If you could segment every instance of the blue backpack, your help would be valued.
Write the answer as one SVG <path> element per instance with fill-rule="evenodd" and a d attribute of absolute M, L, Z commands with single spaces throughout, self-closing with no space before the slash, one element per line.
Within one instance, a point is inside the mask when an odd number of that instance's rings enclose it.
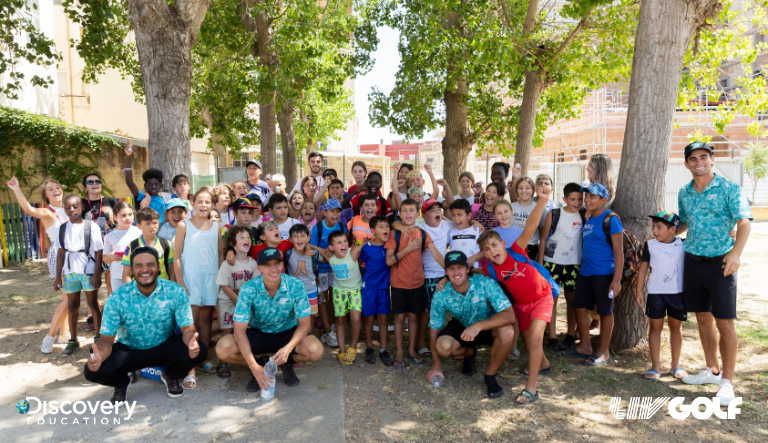
<path fill-rule="evenodd" d="M 539 262 L 532 261 L 526 256 L 513 251 L 511 247 L 507 248 L 507 252 L 512 258 L 518 262 L 528 264 L 534 267 L 545 279 L 551 287 L 553 298 L 557 298 L 561 290 L 560 286 L 551 276 L 548 270 L 538 263 Z M 493 263 L 489 261 L 487 269 L 489 276 L 498 282 L 501 282 L 496 273 Z M 508 298 L 512 299 L 505 285 L 501 284 L 500 285 L 506 294 Z"/>

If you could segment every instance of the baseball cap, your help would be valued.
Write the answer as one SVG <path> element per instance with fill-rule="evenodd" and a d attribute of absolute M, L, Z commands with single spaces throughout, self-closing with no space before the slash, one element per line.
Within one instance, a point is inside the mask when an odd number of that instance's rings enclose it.
<path fill-rule="evenodd" d="M 257 258 L 257 264 L 261 266 L 266 264 L 273 260 L 278 260 L 282 261 L 282 255 L 278 249 L 269 247 L 262 250 L 258 253 Z"/>
<path fill-rule="evenodd" d="M 424 212 L 428 211 L 433 205 L 440 205 L 440 204 L 437 200 L 430 198 L 428 198 L 423 202 L 421 210 Z"/>
<path fill-rule="evenodd" d="M 263 169 L 262 166 L 261 162 L 256 160 L 248 160 L 246 163 L 246 168 L 250 165 L 252 164 L 257 166 L 259 169 Z"/>
<path fill-rule="evenodd" d="M 240 198 L 236 199 L 232 206 L 233 210 L 236 211 L 241 208 L 245 208 L 257 210 L 258 208 L 252 205 L 249 199 L 245 198 Z"/>
<path fill-rule="evenodd" d="M 663 211 L 654 215 L 650 215 L 649 218 L 653 219 L 662 220 L 672 224 L 676 229 L 680 224 L 680 219 L 678 215 L 672 212 Z"/>
<path fill-rule="evenodd" d="M 342 206 L 340 202 L 336 199 L 328 199 L 323 206 L 322 210 L 342 209 Z"/>
<path fill-rule="evenodd" d="M 184 209 L 184 210 L 188 210 L 187 206 L 184 201 L 179 198 L 172 198 L 166 203 L 166 207 L 165 209 L 166 211 L 176 207 L 180 207 Z"/>
<path fill-rule="evenodd" d="M 705 142 L 692 142 L 685 147 L 684 152 L 684 157 L 686 161 L 693 152 L 697 150 L 706 150 L 710 155 L 713 154 L 713 151 L 709 144 Z"/>
<path fill-rule="evenodd" d="M 252 205 L 256 202 L 263 206 L 263 202 L 261 198 L 257 193 L 253 192 L 245 196 L 245 199 L 249 200 Z"/>
<path fill-rule="evenodd" d="M 459 251 L 451 251 L 446 255 L 445 260 L 445 267 L 446 269 L 453 265 L 459 265 L 468 266 L 468 260 L 466 256 L 463 252 Z"/>
<path fill-rule="evenodd" d="M 609 194 L 607 188 L 603 185 L 599 183 L 593 183 L 588 186 L 581 188 L 581 192 L 589 192 L 594 195 L 598 195 L 604 198 L 609 198 Z"/>

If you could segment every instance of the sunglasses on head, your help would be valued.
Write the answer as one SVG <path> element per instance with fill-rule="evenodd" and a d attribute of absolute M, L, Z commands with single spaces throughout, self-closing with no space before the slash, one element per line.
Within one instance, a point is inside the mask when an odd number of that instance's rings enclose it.
<path fill-rule="evenodd" d="M 102 181 L 100 180 L 87 180 L 86 183 L 88 185 L 101 185 L 102 183 Z"/>

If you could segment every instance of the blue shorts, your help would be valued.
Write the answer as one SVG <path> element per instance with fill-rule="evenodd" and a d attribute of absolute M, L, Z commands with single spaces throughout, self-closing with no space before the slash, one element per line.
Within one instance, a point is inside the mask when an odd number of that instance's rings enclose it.
<path fill-rule="evenodd" d="M 390 313 L 390 292 L 389 288 L 385 289 L 372 289 L 362 288 L 362 316 L 372 316 L 377 314 L 386 315 Z"/>
<path fill-rule="evenodd" d="M 65 274 L 63 278 L 62 289 L 64 293 L 69 294 L 76 293 L 82 291 L 86 291 L 88 292 L 96 290 L 92 285 L 92 275 L 81 274 L 77 273 L 73 273 L 71 274 Z"/>

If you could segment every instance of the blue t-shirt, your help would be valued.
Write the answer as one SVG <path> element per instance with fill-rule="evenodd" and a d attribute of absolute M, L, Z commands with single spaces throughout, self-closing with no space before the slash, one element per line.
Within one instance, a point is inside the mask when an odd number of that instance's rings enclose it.
<path fill-rule="evenodd" d="M 601 215 L 592 217 L 585 223 L 582 231 L 583 241 L 583 251 L 582 264 L 580 270 L 580 274 L 585 276 L 600 275 L 610 275 L 614 273 L 615 266 L 613 250 L 609 239 L 607 239 L 603 230 L 603 220 L 610 211 L 606 210 Z M 623 225 L 617 216 L 610 218 L 610 235 L 623 232 Z"/>
<path fill-rule="evenodd" d="M 366 271 L 363 277 L 363 289 L 388 289 L 390 285 L 390 268 L 386 263 L 386 251 L 383 245 L 376 246 L 369 243 L 363 246 L 359 258 L 360 262 L 365 264 Z"/>
<path fill-rule="evenodd" d="M 323 224 L 322 238 L 318 238 L 318 225 L 316 225 L 312 228 L 312 232 L 310 240 L 310 244 L 326 250 L 329 246 L 328 237 L 333 231 L 339 231 L 346 232 L 340 223 L 337 223 L 334 227 L 330 228 L 325 224 L 325 220 L 318 222 Z M 331 266 L 326 262 L 321 261 L 318 265 L 318 273 L 323 274 L 332 272 Z"/>
<path fill-rule="evenodd" d="M 151 196 L 149 207 L 153 209 L 159 213 L 159 222 L 161 226 L 164 221 L 164 217 L 165 213 L 166 203 L 162 196 L 158 195 L 156 196 Z M 136 207 L 138 210 L 140 202 L 146 197 L 145 191 L 139 191 L 138 195 L 136 198 Z"/>
<path fill-rule="evenodd" d="M 506 248 L 512 247 L 512 246 L 520 235 L 523 233 L 523 229 L 513 225 L 509 228 L 496 227 L 492 229 L 497 232 L 501 236 L 502 240 L 506 242 Z"/>

